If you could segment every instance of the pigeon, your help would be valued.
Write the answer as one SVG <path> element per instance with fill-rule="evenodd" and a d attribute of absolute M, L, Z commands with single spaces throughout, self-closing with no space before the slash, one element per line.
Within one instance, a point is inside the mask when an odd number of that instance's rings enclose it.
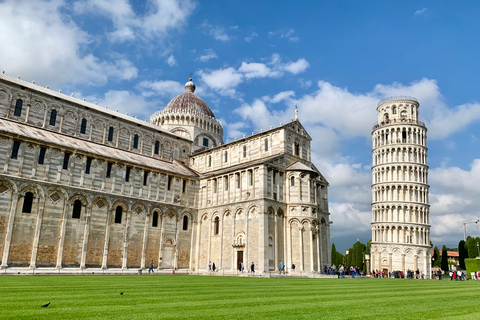
<path fill-rule="evenodd" d="M 124 292 L 123 291 L 119 294 L 122 295 L 123 295 Z"/>
<path fill-rule="evenodd" d="M 49 301 L 48 303 L 41 306 L 42 307 L 47 307 L 51 304 L 50 303 Z"/>

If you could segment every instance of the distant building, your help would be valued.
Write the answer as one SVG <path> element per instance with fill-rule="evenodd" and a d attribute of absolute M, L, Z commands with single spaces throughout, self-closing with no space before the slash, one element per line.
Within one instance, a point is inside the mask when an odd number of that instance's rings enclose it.
<path fill-rule="evenodd" d="M 253 261 L 258 272 L 278 271 L 281 263 L 285 263 L 288 271 L 294 263 L 298 272 L 309 273 L 318 272 L 330 262 L 330 244 L 327 181 L 311 161 L 310 137 L 297 118 L 290 123 L 223 144 L 223 127 L 206 103 L 195 94 L 195 86 L 191 80 L 184 85 L 186 92 L 176 97 L 147 122 L 14 78 L 0 74 L 0 252 L 1 266 L 7 273 L 13 269 L 24 268 L 25 272 L 48 270 L 76 272 L 85 269 L 102 269 L 106 272 L 135 272 L 153 260 L 160 269 L 208 270 L 210 260 L 223 272 L 236 272 L 242 262 L 246 269 Z"/>
<path fill-rule="evenodd" d="M 399 97 L 380 102 L 377 107 L 378 123 L 374 126 L 372 134 L 373 146 L 372 185 L 372 233 L 371 256 L 371 270 L 386 273 L 397 271 L 418 270 L 426 276 L 431 275 L 429 208 L 429 195 L 427 156 L 427 129 L 422 121 L 418 119 L 418 112 L 419 104 L 415 98 Z"/>

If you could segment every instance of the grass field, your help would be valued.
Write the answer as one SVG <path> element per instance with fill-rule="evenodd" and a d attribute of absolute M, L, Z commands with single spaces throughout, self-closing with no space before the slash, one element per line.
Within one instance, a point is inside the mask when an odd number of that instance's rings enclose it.
<path fill-rule="evenodd" d="M 449 281 L 395 279 L 320 279 L 278 278 L 274 279 L 169 275 L 145 275 L 141 276 L 0 276 L 0 318 L 16 319 L 157 319 L 161 318 L 182 319 L 208 319 L 212 318 L 231 319 L 380 319 L 480 319 L 480 281 L 453 282 Z M 47 309 L 40 306 L 50 301 L 51 305 Z"/>

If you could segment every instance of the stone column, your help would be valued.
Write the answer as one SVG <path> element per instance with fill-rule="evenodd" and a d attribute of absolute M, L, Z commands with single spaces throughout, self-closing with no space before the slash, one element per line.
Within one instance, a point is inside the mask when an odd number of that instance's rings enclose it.
<path fill-rule="evenodd" d="M 309 231 L 310 241 L 310 271 L 313 272 L 315 271 L 314 266 L 314 256 L 313 243 L 314 245 L 313 238 L 313 230 L 314 230 L 313 226 L 311 227 L 310 228 L 310 233 Z"/>
<path fill-rule="evenodd" d="M 112 216 L 115 209 L 113 208 L 111 208 L 107 214 L 106 229 L 105 233 L 104 246 L 102 264 L 102 269 L 106 269 L 107 268 L 108 250 L 109 243 L 110 225 L 110 220 L 112 219 L 111 215 Z"/>
<path fill-rule="evenodd" d="M 159 254 L 158 269 L 160 269 L 160 264 L 163 268 L 163 246 L 165 222 L 165 219 L 166 215 L 162 213 L 161 216 L 161 226 L 160 239 L 159 250 Z"/>
<path fill-rule="evenodd" d="M 248 212 L 245 212 L 246 225 L 245 240 L 244 265 L 247 267 L 248 267 L 249 263 L 248 254 L 248 230 L 249 232 L 248 228 L 249 224 L 248 223 Z M 247 264 L 245 265 L 245 261 Z"/>
<path fill-rule="evenodd" d="M 300 252 L 300 269 L 303 273 L 304 269 L 304 243 L 303 245 L 304 237 L 303 232 L 304 228 L 302 224 L 301 226 L 298 227 L 299 232 L 300 246 L 299 248 Z"/>
<path fill-rule="evenodd" d="M 274 217 L 274 235 L 275 239 L 274 244 L 274 261 L 275 271 L 278 271 L 278 231 L 277 218 L 277 214 L 275 213 L 273 213 Z"/>
<path fill-rule="evenodd" d="M 86 256 L 88 248 L 89 233 L 91 217 L 92 206 L 93 204 L 89 205 L 91 206 L 85 206 L 85 215 L 86 213 L 85 221 L 84 234 L 82 247 L 81 258 L 80 268 L 84 269 L 86 266 Z"/>
<path fill-rule="evenodd" d="M 197 239 L 195 245 L 196 269 L 199 270 L 200 266 L 200 243 L 202 219 L 201 215 L 199 218 L 199 220 L 197 223 L 197 232 L 196 237 Z"/>
<path fill-rule="evenodd" d="M 286 234 L 286 256 L 285 260 L 286 267 L 285 271 L 290 270 L 292 262 L 292 251 L 291 227 L 288 221 L 288 219 L 285 219 L 286 223 L 285 222 Z"/>
<path fill-rule="evenodd" d="M 392 272 L 392 254 L 390 251 L 389 256 L 389 272 Z"/>
<path fill-rule="evenodd" d="M 27 105 L 27 109 L 25 119 L 25 123 L 28 123 L 31 106 L 31 103 L 28 103 Z"/>
<path fill-rule="evenodd" d="M 39 207 L 37 219 L 32 247 L 32 250 L 30 266 L 31 268 L 35 268 L 36 266 L 36 260 L 40 235 L 42 223 L 43 221 L 43 215 L 45 203 L 45 198 L 46 197 L 42 196 L 39 199 Z M 4 247 L 7 248 L 7 246 Z"/>
<path fill-rule="evenodd" d="M 402 260 L 402 274 L 405 274 L 405 254 L 401 254 Z"/>
<path fill-rule="evenodd" d="M 197 225 L 197 221 L 192 219 L 190 235 L 191 239 L 190 251 L 189 266 L 189 270 L 193 270 L 193 263 L 195 246 L 194 240 L 195 232 L 194 232 L 196 228 L 194 227 Z"/>
<path fill-rule="evenodd" d="M 178 264 L 179 246 L 179 240 L 180 226 L 179 228 L 180 222 L 180 216 L 179 216 L 176 222 L 176 229 L 175 248 L 175 252 L 173 266 L 174 269 L 177 269 Z"/>
<path fill-rule="evenodd" d="M 207 263 L 210 263 L 211 259 L 210 255 L 211 249 L 211 242 L 212 232 L 212 228 L 214 228 L 213 220 L 211 219 L 210 218 L 208 233 L 207 246 Z M 213 219 L 213 216 L 212 217 Z"/>
<path fill-rule="evenodd" d="M 61 225 L 60 236 L 57 252 L 57 257 L 56 268 L 58 269 L 62 268 L 62 263 L 64 246 L 64 242 L 66 229 L 67 215 L 67 211 L 69 211 L 70 206 L 68 202 L 68 200 L 65 196 L 65 200 L 64 209 L 62 213 Z"/>
<path fill-rule="evenodd" d="M 123 251 L 122 264 L 122 269 L 126 269 L 127 268 L 127 264 L 128 244 L 128 234 L 130 225 L 131 215 L 132 214 L 131 210 L 127 210 L 127 216 L 124 233 Z"/>
<path fill-rule="evenodd" d="M 415 253 L 414 258 L 414 271 L 413 269 L 414 273 L 418 268 L 418 257 Z"/>
<path fill-rule="evenodd" d="M 11 240 L 13 232 L 14 220 L 17 204 L 17 203 L 19 196 L 17 192 L 16 191 L 12 189 L 12 198 L 8 222 L 8 226 L 6 232 L 4 249 L 2 257 L 2 263 L 1 268 L 7 268 L 8 266 L 7 262 L 8 262 L 9 251 L 10 249 Z"/>
<path fill-rule="evenodd" d="M 145 268 L 146 252 L 147 245 L 148 241 L 148 233 L 149 219 L 150 215 L 146 213 L 145 216 L 144 233 L 143 238 L 142 253 L 141 264 L 140 268 L 143 269 Z"/>
<path fill-rule="evenodd" d="M 322 253 L 321 242 L 320 244 L 321 231 L 320 227 L 317 225 L 316 229 L 317 239 L 317 258 L 318 272 L 321 273 L 323 269 Z"/>
<path fill-rule="evenodd" d="M 218 267 L 216 268 L 221 269 L 222 267 L 222 263 L 223 257 L 222 259 L 223 251 L 223 230 L 224 220 L 224 216 L 222 216 L 220 228 L 220 249 L 219 258 Z M 218 188 L 218 185 L 217 186 Z"/>

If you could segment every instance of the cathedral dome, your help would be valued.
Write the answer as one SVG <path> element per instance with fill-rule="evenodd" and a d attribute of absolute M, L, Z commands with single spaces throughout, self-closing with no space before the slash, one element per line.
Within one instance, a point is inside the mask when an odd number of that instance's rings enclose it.
<path fill-rule="evenodd" d="M 196 87 L 191 78 L 185 85 L 185 93 L 179 95 L 171 100 L 162 111 L 161 114 L 170 113 L 182 113 L 203 116 L 215 118 L 214 114 L 205 102 L 194 93 Z"/>

